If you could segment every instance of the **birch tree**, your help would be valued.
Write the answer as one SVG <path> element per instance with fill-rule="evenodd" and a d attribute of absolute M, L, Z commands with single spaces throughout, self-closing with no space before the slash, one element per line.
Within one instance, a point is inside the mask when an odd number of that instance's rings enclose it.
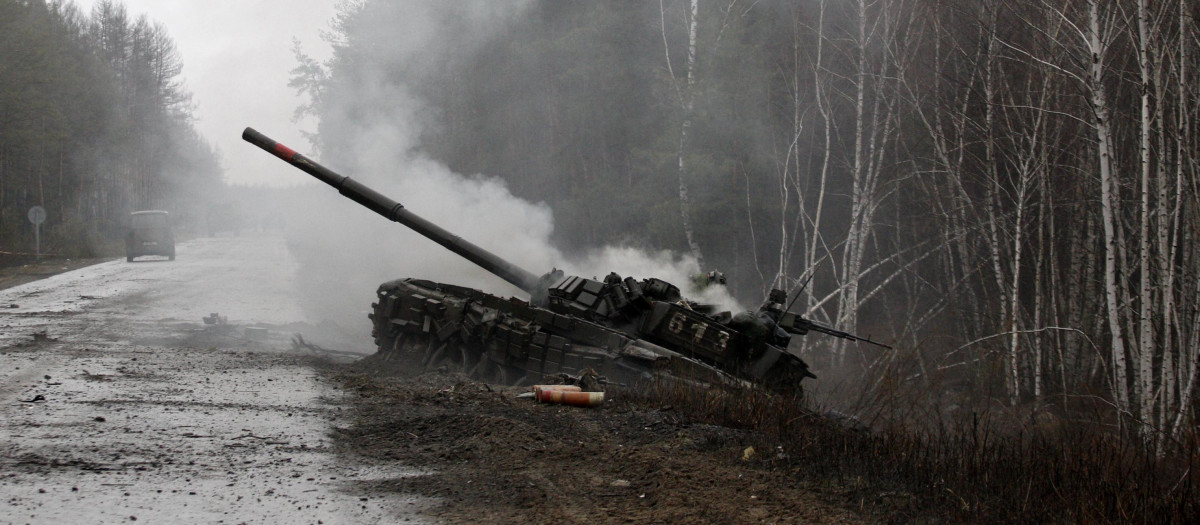
<path fill-rule="evenodd" d="M 1178 42 L 1175 93 L 1176 99 L 1175 132 L 1176 167 L 1175 172 L 1176 190 L 1173 229 L 1177 233 L 1171 251 L 1171 261 L 1175 260 L 1181 245 L 1182 232 L 1178 226 L 1183 220 L 1182 199 L 1185 179 L 1190 177 L 1195 185 L 1195 146 L 1191 135 L 1192 116 L 1187 108 L 1196 108 L 1196 99 L 1190 88 L 1194 79 L 1191 68 L 1192 48 L 1195 42 L 1195 21 L 1190 14 L 1188 1 L 1180 0 L 1177 5 Z M 1187 337 L 1187 331 L 1181 330 L 1178 339 L 1180 346 L 1178 364 L 1172 368 L 1173 374 L 1164 374 L 1164 391 L 1168 401 L 1176 401 L 1174 412 L 1170 417 L 1170 435 L 1179 437 L 1191 406 L 1200 362 L 1200 308 L 1195 307 L 1200 301 L 1200 279 L 1194 278 L 1200 270 L 1195 263 L 1196 259 L 1193 254 L 1191 266 L 1184 262 L 1184 268 L 1192 270 L 1194 291 L 1191 295 L 1194 314 L 1189 324 L 1191 336 Z M 1172 301 L 1173 297 L 1167 297 L 1165 301 Z M 1173 290 L 1173 283 L 1166 289 Z M 1192 194 L 1196 191 L 1193 185 Z"/>
<path fill-rule="evenodd" d="M 1112 381 L 1119 409 L 1126 412 L 1129 406 L 1128 371 L 1125 325 L 1121 316 L 1122 286 L 1118 276 L 1121 249 L 1117 228 L 1122 209 L 1119 194 L 1119 185 L 1112 161 L 1113 135 L 1108 89 L 1106 85 L 1108 54 L 1112 44 L 1115 17 L 1103 9 L 1097 0 L 1088 0 L 1087 5 L 1086 23 L 1080 34 L 1088 54 L 1086 86 L 1091 95 L 1093 124 L 1096 141 L 1096 154 L 1101 194 L 1101 209 L 1104 249 L 1104 290 L 1113 369 Z"/>
<path fill-rule="evenodd" d="M 854 85 L 854 141 L 852 150 L 850 208 L 839 276 L 839 292 L 837 307 L 837 325 L 852 330 L 856 330 L 859 309 L 862 305 L 859 289 L 864 272 L 864 261 L 874 225 L 875 214 L 882 202 L 884 165 L 897 123 L 898 92 L 895 79 L 902 76 L 910 58 L 902 40 L 906 22 L 904 4 L 900 2 L 873 2 L 858 0 L 855 5 L 856 36 L 854 40 L 855 62 Z M 838 339 L 834 351 L 835 363 L 840 363 L 845 357 L 846 342 Z M 877 61 L 870 61 L 868 51 L 874 46 L 880 50 Z M 870 6 L 877 7 L 877 18 L 870 20 Z"/>
<path fill-rule="evenodd" d="M 676 77 L 671 61 L 666 24 L 665 8 L 660 0 L 660 10 L 664 48 L 666 55 L 666 62 L 676 89 L 681 111 L 681 121 L 678 134 L 677 165 L 678 198 L 680 205 L 680 217 L 683 230 L 689 249 L 701 268 L 705 268 L 703 253 L 698 243 L 693 226 L 691 199 L 689 193 L 687 156 L 689 144 L 689 135 L 694 117 L 696 94 L 698 21 L 699 17 L 699 0 L 687 0 L 684 22 L 687 41 L 684 78 L 682 81 Z"/>

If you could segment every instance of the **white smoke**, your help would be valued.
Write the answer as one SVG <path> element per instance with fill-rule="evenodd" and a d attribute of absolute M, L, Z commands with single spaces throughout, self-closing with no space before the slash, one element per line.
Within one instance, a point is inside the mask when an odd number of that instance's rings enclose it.
<path fill-rule="evenodd" d="M 550 243 L 554 213 L 543 203 L 533 203 L 512 195 L 502 180 L 482 174 L 458 174 L 418 149 L 421 134 L 436 121 L 429 110 L 400 80 L 384 71 L 359 71 L 354 82 L 340 85 L 330 96 L 320 129 L 323 144 L 338 144 L 344 152 L 332 161 L 317 159 L 343 175 L 347 175 L 404 204 L 408 210 L 537 275 L 556 267 L 570 274 L 602 278 L 610 272 L 637 279 L 657 277 L 677 285 L 691 298 L 690 278 L 701 271 L 693 258 L 663 251 L 649 252 L 621 246 L 604 246 L 578 258 L 567 257 Z M 375 287 L 385 281 L 409 276 L 483 289 L 493 294 L 525 296 L 520 290 L 402 226 L 392 223 L 322 186 L 320 195 L 303 204 L 292 221 L 288 236 L 302 268 L 301 277 L 309 288 L 310 312 L 319 318 L 362 323 Z M 391 55 L 371 59 L 376 64 L 421 64 L 405 70 L 416 75 L 432 61 L 423 51 L 429 38 L 477 38 L 481 44 L 499 19 L 493 2 L 479 2 L 479 16 L 450 20 L 438 3 L 421 3 L 408 20 L 419 30 L 387 27 L 388 33 L 404 35 L 379 52 Z M 723 287 L 711 287 L 693 298 L 735 311 L 741 309 Z M 470 52 L 471 42 L 459 42 L 455 52 Z M 463 24 L 474 28 L 464 34 Z M 502 4 L 510 11 L 517 4 Z"/>

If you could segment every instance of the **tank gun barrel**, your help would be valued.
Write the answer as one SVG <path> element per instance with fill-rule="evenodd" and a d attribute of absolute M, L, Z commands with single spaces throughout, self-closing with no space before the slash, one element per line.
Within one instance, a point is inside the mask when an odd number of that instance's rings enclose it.
<path fill-rule="evenodd" d="M 539 293 L 539 277 L 453 234 L 431 222 L 407 210 L 403 205 L 348 177 L 339 174 L 247 126 L 242 135 L 244 140 L 262 149 L 338 190 L 341 194 L 392 221 L 402 224 L 527 292 L 534 295 Z"/>

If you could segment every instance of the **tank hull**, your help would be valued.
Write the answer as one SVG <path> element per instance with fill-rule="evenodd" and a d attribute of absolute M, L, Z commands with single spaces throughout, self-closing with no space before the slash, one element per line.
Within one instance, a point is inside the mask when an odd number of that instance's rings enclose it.
<path fill-rule="evenodd" d="M 700 360 L 688 357 L 642 338 L 630 337 L 621 330 L 575 317 L 556 313 L 516 298 L 503 298 L 470 288 L 418 279 L 401 279 L 381 284 L 371 315 L 374 339 L 379 348 L 379 355 L 405 358 L 431 367 L 451 365 L 478 379 L 513 385 L 533 385 L 551 377 L 575 376 L 591 369 L 609 384 L 632 385 L 648 381 L 669 380 L 704 385 L 731 385 L 746 386 L 750 383 Z"/>

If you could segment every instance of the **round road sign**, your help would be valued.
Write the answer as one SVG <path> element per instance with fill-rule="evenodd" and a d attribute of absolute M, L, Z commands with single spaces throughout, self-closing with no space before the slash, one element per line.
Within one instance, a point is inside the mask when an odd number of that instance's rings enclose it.
<path fill-rule="evenodd" d="M 46 211 L 40 206 L 33 206 L 28 213 L 28 217 L 31 222 L 36 225 L 44 222 L 46 218 Z"/>

